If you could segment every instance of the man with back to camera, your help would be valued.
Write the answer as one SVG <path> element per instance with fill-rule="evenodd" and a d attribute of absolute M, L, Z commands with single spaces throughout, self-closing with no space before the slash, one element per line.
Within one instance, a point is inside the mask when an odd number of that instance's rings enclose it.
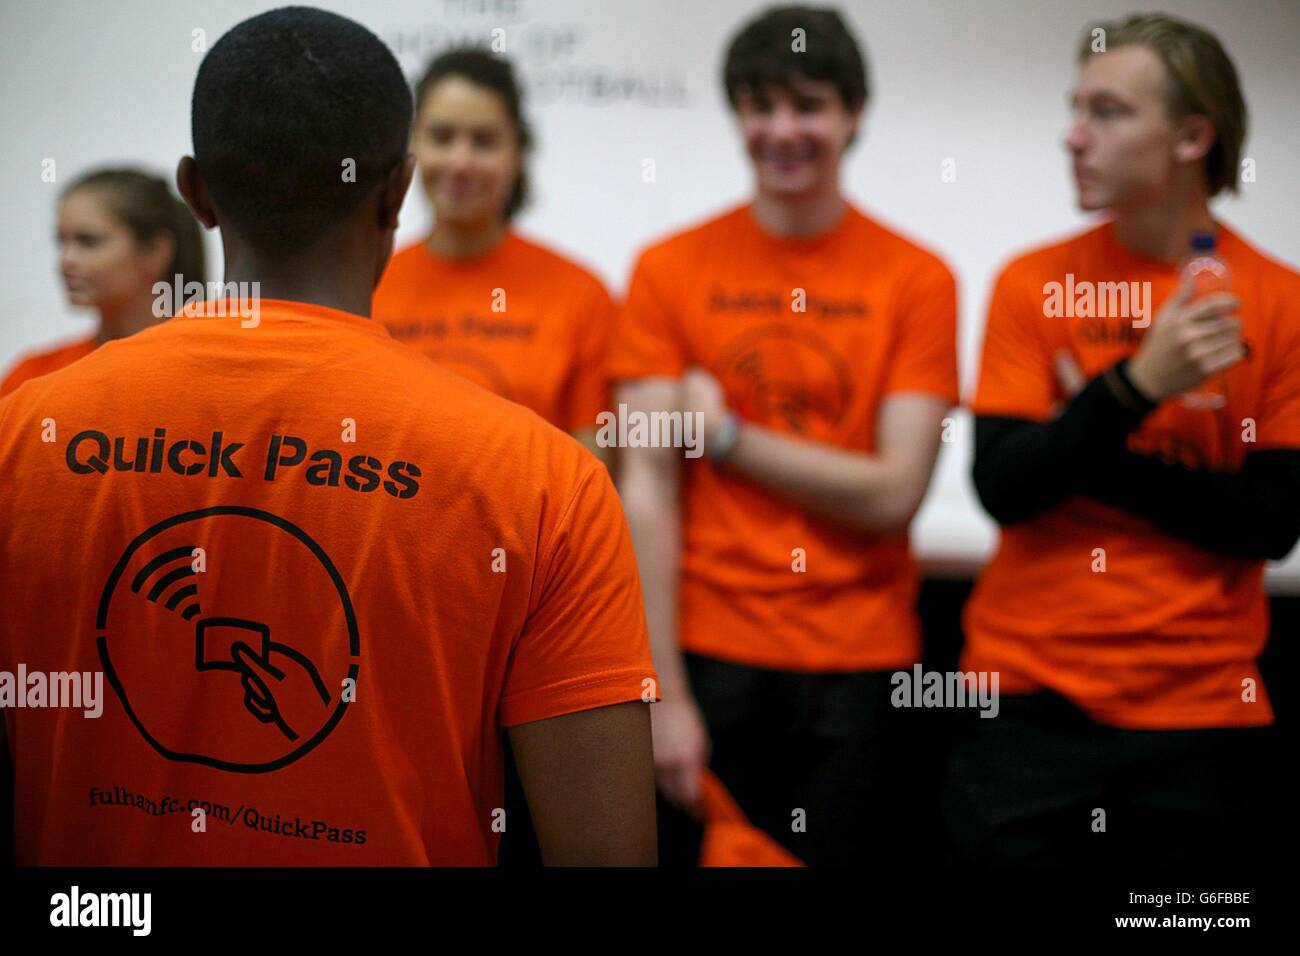
<path fill-rule="evenodd" d="M 508 729 L 547 864 L 654 864 L 655 831 L 649 712 L 655 685 L 631 543 L 607 471 L 575 441 L 528 412 L 441 370 L 368 320 L 372 291 L 388 259 L 413 164 L 407 150 L 412 98 L 394 56 L 360 24 L 313 8 L 288 7 L 244 20 L 216 43 L 200 65 L 192 102 L 194 153 L 178 166 L 179 187 L 201 223 L 221 227 L 227 277 L 246 297 L 193 306 L 172 321 L 102 348 L 75 366 L 24 385 L 0 404 L 0 570 L 6 609 L 0 620 L 0 670 L 104 676 L 99 716 L 64 707 L 4 711 L 14 790 L 14 856 L 20 865 L 483 865 L 495 862 L 502 794 L 501 728 Z"/>

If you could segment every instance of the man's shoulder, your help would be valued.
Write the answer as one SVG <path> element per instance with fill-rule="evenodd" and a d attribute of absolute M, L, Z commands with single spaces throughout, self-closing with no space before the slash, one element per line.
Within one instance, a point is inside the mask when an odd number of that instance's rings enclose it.
<path fill-rule="evenodd" d="M 25 353 L 5 376 L 0 386 L 0 393 L 7 393 L 30 379 L 48 374 L 53 371 L 63 368 L 94 351 L 96 341 L 92 337 L 74 340 L 36 351 Z"/>
<path fill-rule="evenodd" d="M 404 296 L 414 287 L 418 288 L 436 264 L 425 247 L 425 240 L 420 240 L 407 245 L 393 254 L 386 263 L 373 297 L 373 308 L 381 314 L 392 299 Z"/>
<path fill-rule="evenodd" d="M 429 260 L 429 256 L 425 247 L 425 239 L 408 244 L 397 251 L 390 257 L 385 269 L 385 276 L 392 272 L 403 273 L 417 269 Z"/>
<path fill-rule="evenodd" d="M 854 217 L 864 247 L 871 250 L 873 262 L 883 261 L 893 267 L 911 274 L 919 273 L 945 277 L 953 281 L 953 272 L 944 258 L 936 251 L 898 226 L 885 222 L 875 215 L 851 206 L 848 214 Z"/>
<path fill-rule="evenodd" d="M 13 375 L 26 372 L 29 377 L 22 387 L 7 397 L 42 403 L 59 394 L 78 395 L 82 389 L 104 377 L 104 367 L 111 367 L 117 358 L 121 347 L 139 337 L 155 332 L 160 326 L 154 326 L 127 338 L 109 341 L 92 348 L 89 341 L 75 342 L 30 358 L 15 369 Z"/>
<path fill-rule="evenodd" d="M 85 337 L 59 344 L 30 355 L 22 364 L 43 368 L 56 368 L 75 360 L 80 357 L 91 353 L 95 347 L 95 337 Z"/>
<path fill-rule="evenodd" d="M 508 240 L 513 246 L 514 254 L 529 269 L 569 287 L 592 292 L 605 290 L 604 283 L 587 265 L 548 244 L 512 230 Z"/>
<path fill-rule="evenodd" d="M 638 268 L 655 268 L 672 267 L 696 260 L 700 254 L 725 242 L 727 236 L 743 226 L 743 217 L 748 215 L 747 206 L 743 204 L 729 207 L 723 211 L 709 215 L 652 242 L 643 248 L 638 259 Z"/>
<path fill-rule="evenodd" d="M 1090 259 L 1094 259 L 1103 242 L 1108 223 L 1102 223 L 1018 251 L 1007 260 L 998 272 L 996 286 L 1016 285 L 1033 286 L 1038 290 L 1045 281 L 1060 281 L 1066 272 L 1080 267 Z"/>
<path fill-rule="evenodd" d="M 124 406 L 140 401 L 142 394 L 159 395 L 159 389 L 202 390 L 214 385 L 190 377 L 211 372 L 226 387 L 239 380 L 247 366 L 219 367 L 231 355 L 230 336 L 248 337 L 240 346 L 264 356 L 274 354 L 283 374 L 270 381 L 249 376 L 248 387 L 239 391 L 254 400 L 289 396 L 290 383 L 300 373 L 316 376 L 316 385 L 325 392 L 340 395 L 355 391 L 371 395 L 373 402 L 389 401 L 395 411 L 430 407 L 429 403 L 483 406 L 483 413 L 512 417 L 521 408 L 473 384 L 387 334 L 383 327 L 357 316 L 343 322 L 313 320 L 292 330 L 283 320 L 296 318 L 291 310 L 282 309 L 271 319 L 264 313 L 258 326 L 241 327 L 240 317 L 176 316 L 128 337 L 107 342 L 82 359 L 28 383 L 20 392 L 27 403 L 91 404 L 107 402 Z M 327 356 L 346 353 L 349 362 L 342 367 Z"/>
<path fill-rule="evenodd" d="M 1225 255 L 1229 256 L 1229 261 L 1237 264 L 1236 268 L 1246 265 L 1255 270 L 1268 284 L 1294 292 L 1300 287 L 1300 271 L 1293 265 L 1259 247 L 1228 226 L 1222 226 L 1223 239 L 1222 244 Z"/>
<path fill-rule="evenodd" d="M 211 367 L 211 353 L 194 336 L 198 323 L 221 320 L 178 318 L 101 347 L 81 361 L 29 382 L 0 401 L 5 436 L 25 447 L 26 427 L 54 417 L 62 431 L 66 422 L 128 422 L 153 409 L 174 419 L 199 422 L 209 415 L 247 425 L 285 420 L 312 412 L 313 394 L 356 411 L 348 413 L 380 433 L 408 436 L 429 455 L 441 460 L 449 474 L 495 474 L 494 482 L 526 486 L 532 482 L 531 470 L 572 474 L 583 468 L 582 456 L 595 460 L 580 443 L 527 408 L 496 395 L 390 337 L 355 329 L 339 332 L 328 354 L 301 349 L 286 352 L 273 382 L 258 378 L 244 367 Z"/>

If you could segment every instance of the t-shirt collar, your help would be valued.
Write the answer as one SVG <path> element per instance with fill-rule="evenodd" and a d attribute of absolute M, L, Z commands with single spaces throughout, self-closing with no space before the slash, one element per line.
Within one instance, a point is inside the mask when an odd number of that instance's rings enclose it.
<path fill-rule="evenodd" d="M 322 305 L 292 300 L 262 298 L 257 301 L 257 324 L 267 320 L 303 320 L 335 323 L 386 337 L 389 333 L 383 325 L 367 317 Z M 226 318 L 243 321 L 252 314 L 252 307 L 247 299 L 226 298 L 192 303 L 179 314 L 178 318 Z"/>

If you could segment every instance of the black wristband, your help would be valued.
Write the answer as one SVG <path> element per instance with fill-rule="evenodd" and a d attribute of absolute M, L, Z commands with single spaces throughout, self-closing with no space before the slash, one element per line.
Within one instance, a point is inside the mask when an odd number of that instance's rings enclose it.
<path fill-rule="evenodd" d="M 1128 364 L 1131 359 L 1125 358 L 1114 365 L 1108 370 L 1126 394 L 1119 394 L 1119 390 L 1112 388 L 1118 398 L 1134 410 L 1144 415 L 1155 409 L 1159 403 L 1150 399 L 1133 383 L 1128 373 Z"/>

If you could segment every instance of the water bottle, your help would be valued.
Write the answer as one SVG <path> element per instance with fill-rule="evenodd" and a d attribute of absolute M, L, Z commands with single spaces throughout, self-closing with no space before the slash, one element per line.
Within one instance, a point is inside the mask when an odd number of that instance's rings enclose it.
<path fill-rule="evenodd" d="M 1192 238 L 1191 251 L 1182 264 L 1182 277 L 1191 281 L 1193 288 L 1193 301 L 1210 294 L 1230 290 L 1230 273 L 1226 262 L 1217 254 L 1215 234 L 1211 232 L 1195 232 Z M 1181 394 L 1181 401 L 1184 406 L 1195 409 L 1212 411 L 1223 408 L 1227 401 L 1227 371 L 1217 373 L 1193 389 Z"/>

